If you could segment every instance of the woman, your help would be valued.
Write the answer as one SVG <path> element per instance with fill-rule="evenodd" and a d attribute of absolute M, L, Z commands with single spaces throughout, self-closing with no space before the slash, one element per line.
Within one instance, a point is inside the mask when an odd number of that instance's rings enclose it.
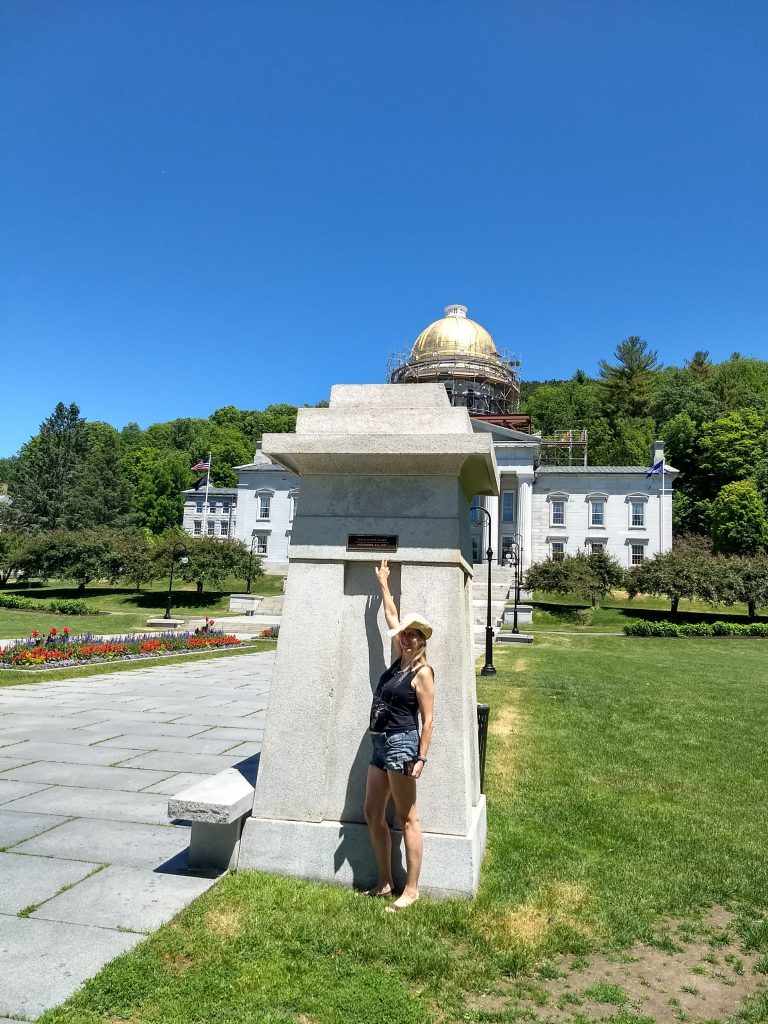
<path fill-rule="evenodd" d="M 399 898 L 386 909 L 392 912 L 407 908 L 419 899 L 418 884 L 423 854 L 423 839 L 416 802 L 416 782 L 425 768 L 433 726 L 434 674 L 426 659 L 426 643 L 433 629 L 423 617 L 411 613 L 401 621 L 388 585 L 389 569 L 387 559 L 383 559 L 375 572 L 381 591 L 386 622 L 397 649 L 397 658 L 380 679 L 375 695 L 374 706 L 383 702 L 383 722 L 372 719 L 373 754 L 368 769 L 365 805 L 365 813 L 378 870 L 378 883 L 368 891 L 370 896 L 387 896 L 393 893 L 391 858 L 391 836 L 385 817 L 387 804 L 391 794 L 403 830 L 407 873 L 405 888 Z M 421 730 L 419 734 L 419 713 L 421 717 Z"/>

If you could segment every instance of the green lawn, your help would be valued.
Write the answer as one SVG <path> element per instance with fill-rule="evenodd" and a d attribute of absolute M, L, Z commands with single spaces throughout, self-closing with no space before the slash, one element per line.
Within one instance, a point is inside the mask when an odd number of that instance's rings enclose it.
<path fill-rule="evenodd" d="M 534 610 L 533 631 L 558 630 L 592 632 L 621 632 L 624 625 L 637 619 L 666 620 L 671 619 L 670 604 L 667 599 L 644 596 L 631 600 L 625 595 L 607 596 L 599 608 L 593 609 L 587 601 L 575 595 L 560 595 L 536 591 L 533 602 Z M 716 608 L 706 602 L 681 600 L 676 622 L 712 622 L 720 620 L 743 622 L 749 622 L 746 605 Z M 768 621 L 768 616 L 758 616 L 759 621 Z"/>
<path fill-rule="evenodd" d="M 347 890 L 250 873 L 229 876 L 139 948 L 110 965 L 62 1008 L 41 1018 L 44 1024 L 189 1024 L 419 1024 L 434 1021 L 522 1021 L 525 1014 L 490 1003 L 478 1010 L 477 993 L 504 990 L 547 1002 L 539 986 L 552 956 L 572 954 L 574 969 L 598 950 L 620 950 L 638 939 L 653 939 L 668 919 L 694 919 L 716 903 L 738 910 L 741 935 L 768 954 L 768 869 L 763 826 L 768 817 L 768 691 L 765 680 L 766 646 L 754 641 L 686 641 L 683 660 L 679 641 L 540 634 L 533 647 L 497 651 L 498 677 L 480 682 L 479 698 L 492 706 L 486 786 L 489 804 L 489 843 L 479 896 L 474 901 L 422 902 L 403 915 L 385 915 L 382 904 Z M 768 1001 L 760 996 L 748 1020 L 766 1020 Z M 618 1024 L 649 1022 L 621 1009 Z M 560 1020 L 582 1022 L 575 1006 Z"/>
<path fill-rule="evenodd" d="M 24 637 L 34 628 L 43 633 L 53 626 L 60 629 L 67 625 L 72 632 L 117 633 L 145 629 L 147 618 L 163 615 L 168 584 L 154 583 L 139 591 L 107 584 L 95 583 L 82 592 L 66 581 L 50 581 L 42 586 L 8 586 L 0 594 L 19 594 L 36 600 L 67 599 L 84 600 L 99 615 L 68 616 L 33 610 L 12 610 L 0 608 L 0 638 Z M 197 595 L 194 583 L 174 585 L 172 611 L 183 617 L 208 615 L 218 619 L 228 615 L 229 593 L 245 591 L 245 581 L 232 579 L 227 581 L 224 591 Z M 282 576 L 266 575 L 253 581 L 252 592 L 264 596 L 274 596 L 282 593 Z"/>

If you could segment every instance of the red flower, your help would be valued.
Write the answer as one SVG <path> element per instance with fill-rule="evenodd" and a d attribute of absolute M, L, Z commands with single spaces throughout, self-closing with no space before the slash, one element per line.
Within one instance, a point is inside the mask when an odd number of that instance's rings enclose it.
<path fill-rule="evenodd" d="M 70 635 L 70 631 L 69 627 L 64 627 L 62 632 L 64 636 L 68 636 Z"/>
<path fill-rule="evenodd" d="M 37 638 L 38 638 L 40 634 L 37 630 L 32 630 L 30 635 L 32 639 Z"/>
<path fill-rule="evenodd" d="M 51 627 L 50 631 L 50 635 L 52 636 L 56 636 L 58 631 L 56 627 Z"/>

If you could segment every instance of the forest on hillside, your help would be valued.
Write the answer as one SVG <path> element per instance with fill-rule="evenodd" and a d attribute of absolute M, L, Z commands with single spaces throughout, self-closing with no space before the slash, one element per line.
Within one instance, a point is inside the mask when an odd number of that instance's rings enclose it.
<path fill-rule="evenodd" d="M 569 429 L 588 429 L 588 462 L 593 465 L 647 465 L 652 440 L 665 440 L 667 462 L 680 470 L 673 501 L 675 532 L 713 535 L 749 533 L 751 550 L 768 545 L 768 361 L 735 354 L 717 364 L 703 351 L 695 352 L 682 367 L 661 366 L 657 354 L 639 337 L 629 337 L 617 345 L 612 358 L 601 360 L 596 378 L 578 370 L 569 380 L 523 381 L 520 410 L 531 414 L 534 429 L 548 436 Z M 235 485 L 234 466 L 249 462 L 262 433 L 294 430 L 297 406 L 272 404 L 261 410 L 242 410 L 230 405 L 220 408 L 206 418 L 184 418 L 155 424 L 143 429 L 133 422 L 119 430 L 105 422 L 87 422 L 76 405 L 60 404 L 16 455 L 0 459 L 0 483 L 7 483 L 12 502 L 2 510 L 8 527 L 30 533 L 49 530 L 133 526 L 158 534 L 181 523 L 182 492 L 200 478 L 190 467 L 211 452 L 213 484 Z"/>

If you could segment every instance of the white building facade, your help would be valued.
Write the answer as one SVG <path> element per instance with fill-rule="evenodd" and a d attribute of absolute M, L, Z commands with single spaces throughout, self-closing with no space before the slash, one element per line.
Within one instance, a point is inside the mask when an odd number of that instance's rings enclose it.
<path fill-rule="evenodd" d="M 530 424 L 530 418 L 515 412 L 520 391 L 516 373 L 517 361 L 498 353 L 490 333 L 467 316 L 466 306 L 447 306 L 444 317 L 422 330 L 410 352 L 389 375 L 393 386 L 442 382 L 453 404 L 467 407 L 475 432 L 491 432 L 501 480 L 500 496 L 475 499 L 489 512 L 490 520 L 476 513 L 470 530 L 473 562 L 482 562 L 490 542 L 495 561 L 502 564 L 519 553 L 524 570 L 534 562 L 580 552 L 605 551 L 627 568 L 672 547 L 672 485 L 678 470 L 666 465 L 663 474 L 648 475 L 648 467 L 663 465 L 663 442 L 654 442 L 647 466 L 590 466 L 586 464 L 586 434 L 576 442 L 576 465 L 568 449 L 568 464 L 550 465 L 541 455 L 547 443 L 540 435 L 509 427 L 508 423 Z M 300 479 L 256 450 L 253 462 L 235 468 L 240 480 L 236 488 L 210 488 L 207 502 L 202 488 L 185 492 L 184 528 L 193 536 L 236 537 L 254 548 L 269 572 L 286 572 L 293 520 L 300 505 Z"/>

